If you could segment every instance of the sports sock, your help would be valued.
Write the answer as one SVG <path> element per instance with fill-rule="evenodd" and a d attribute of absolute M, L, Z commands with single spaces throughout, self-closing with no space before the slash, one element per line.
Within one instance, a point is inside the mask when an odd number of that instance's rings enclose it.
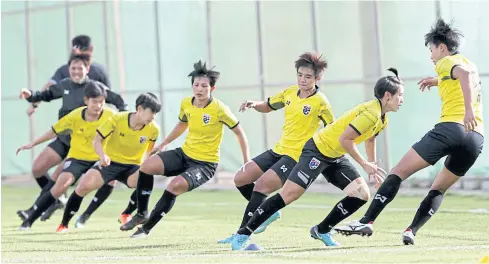
<path fill-rule="evenodd" d="M 421 203 L 413 220 L 409 227 L 412 231 L 415 236 L 416 232 L 434 215 L 441 205 L 443 199 L 443 195 L 440 191 L 436 190 L 430 190 L 428 194 Z"/>
<path fill-rule="evenodd" d="M 237 187 L 238 191 L 239 190 L 243 197 L 249 201 L 251 201 L 250 200 L 252 196 L 253 190 L 255 185 L 254 183 L 250 183 L 242 186 Z"/>
<path fill-rule="evenodd" d="M 318 233 L 324 234 L 330 232 L 332 228 L 345 219 L 351 215 L 364 205 L 367 201 L 354 197 L 347 196 L 337 203 L 334 207 L 322 222 L 318 226 Z"/>
<path fill-rule="evenodd" d="M 273 196 L 265 201 L 264 203 L 259 206 L 251 218 L 246 225 L 238 230 L 238 234 L 250 235 L 262 224 L 271 216 L 278 211 L 286 206 L 285 202 L 278 192 Z"/>
<path fill-rule="evenodd" d="M 360 223 L 365 224 L 375 220 L 382 211 L 387 205 L 389 203 L 394 199 L 399 189 L 402 182 L 401 178 L 394 174 L 390 174 L 386 179 L 377 192 L 374 197 L 365 215 L 360 221 Z"/>
<path fill-rule="evenodd" d="M 159 200 L 154 209 L 151 213 L 150 217 L 147 222 L 143 225 L 143 229 L 148 232 L 162 219 L 164 215 L 168 213 L 170 211 L 174 204 L 177 196 L 167 190 L 166 189 L 162 196 Z"/>
<path fill-rule="evenodd" d="M 76 213 L 79 209 L 83 199 L 84 198 L 80 196 L 74 191 L 68 200 L 68 201 L 65 208 L 61 224 L 67 227 L 71 219 Z"/>
<path fill-rule="evenodd" d="M 154 180 L 154 176 L 140 171 L 137 186 L 137 212 L 140 214 L 145 214 L 148 210 L 148 206 L 149 200 L 153 187 Z"/>
<path fill-rule="evenodd" d="M 248 222 L 253 215 L 257 208 L 266 200 L 267 197 L 268 196 L 259 192 L 253 191 L 253 192 L 243 215 L 242 222 L 240 226 L 240 228 L 244 227 Z"/>
<path fill-rule="evenodd" d="M 130 200 L 127 207 L 126 208 L 122 213 L 123 214 L 132 214 L 137 208 L 137 190 L 134 190 L 132 194 L 131 195 Z"/>
<path fill-rule="evenodd" d="M 83 214 L 87 216 L 91 216 L 96 209 L 101 205 L 103 204 L 105 200 L 109 197 L 112 192 L 114 188 L 113 186 L 106 184 L 105 184 L 97 191 L 89 206 L 85 212 Z"/>

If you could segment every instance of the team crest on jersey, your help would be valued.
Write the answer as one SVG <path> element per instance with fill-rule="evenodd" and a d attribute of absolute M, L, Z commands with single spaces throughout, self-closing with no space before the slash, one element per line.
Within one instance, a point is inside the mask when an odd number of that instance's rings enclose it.
<path fill-rule="evenodd" d="M 139 140 L 140 144 L 142 144 L 146 142 L 147 141 L 147 137 L 145 136 L 141 136 Z"/>
<path fill-rule="evenodd" d="M 70 167 L 71 163 L 71 160 L 66 161 L 63 165 L 63 169 L 68 169 L 66 168 Z"/>
<path fill-rule="evenodd" d="M 313 170 L 317 169 L 320 164 L 320 161 L 318 159 L 314 158 L 312 158 L 309 164 L 309 168 L 312 170 Z"/>
<path fill-rule="evenodd" d="M 209 123 L 211 118 L 209 114 L 204 114 L 202 118 L 204 124 L 208 124 Z"/>
<path fill-rule="evenodd" d="M 303 113 L 304 115 L 308 115 L 311 111 L 311 109 L 312 107 L 308 105 L 304 105 L 303 109 Z"/>
<path fill-rule="evenodd" d="M 286 105 L 290 105 L 291 101 L 290 103 L 290 100 L 287 100 L 286 103 Z"/>

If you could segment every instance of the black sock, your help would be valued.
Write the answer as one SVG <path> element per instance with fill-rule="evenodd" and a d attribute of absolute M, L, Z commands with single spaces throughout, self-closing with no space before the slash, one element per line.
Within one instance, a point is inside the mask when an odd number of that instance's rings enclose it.
<path fill-rule="evenodd" d="M 149 220 L 143 225 L 143 229 L 148 232 L 162 219 L 162 217 L 170 211 L 174 204 L 176 199 L 176 195 L 166 190 L 165 191 L 162 196 L 159 200 L 154 209 L 151 213 Z"/>
<path fill-rule="evenodd" d="M 318 233 L 324 234 L 330 232 L 332 228 L 345 219 L 351 215 L 364 205 L 367 201 L 354 197 L 347 196 L 337 203 L 331 211 L 326 217 L 318 226 Z"/>
<path fill-rule="evenodd" d="M 243 197 L 249 201 L 251 201 L 250 200 L 252 196 L 253 191 L 255 184 L 253 183 L 249 183 L 251 184 L 247 184 L 236 188 L 239 190 Z"/>
<path fill-rule="evenodd" d="M 68 200 L 65 208 L 61 224 L 64 226 L 68 227 L 69 222 L 79 209 L 83 199 L 84 198 L 80 196 L 74 191 Z"/>
<path fill-rule="evenodd" d="M 360 219 L 360 223 L 365 224 L 374 221 L 385 207 L 389 203 L 393 200 L 397 193 L 399 189 L 402 182 L 401 178 L 394 174 L 390 174 L 386 179 L 377 192 L 374 197 L 366 213 L 362 219 Z"/>
<path fill-rule="evenodd" d="M 106 184 L 105 184 L 97 191 L 89 206 L 83 214 L 87 216 L 91 216 L 91 215 L 99 206 L 103 204 L 105 200 L 109 197 L 112 192 L 114 188 L 113 186 Z"/>
<path fill-rule="evenodd" d="M 128 205 L 124 211 L 123 210 L 122 214 L 132 214 L 137 208 L 137 190 L 134 190 L 134 191 L 131 196 Z"/>
<path fill-rule="evenodd" d="M 35 179 L 42 190 L 43 188 L 44 190 L 44 186 L 45 188 L 46 184 L 48 184 L 51 179 L 48 174 L 45 174 L 38 178 L 35 178 Z"/>
<path fill-rule="evenodd" d="M 138 210 L 136 211 L 140 214 L 145 214 L 148 210 L 148 206 L 149 200 L 153 187 L 154 180 L 154 176 L 140 171 L 137 186 L 137 204 Z"/>
<path fill-rule="evenodd" d="M 244 227 L 239 229 L 237 233 L 239 234 L 250 235 L 262 224 L 271 216 L 278 211 L 286 206 L 286 205 L 282 197 L 277 192 L 277 194 L 268 199 L 258 207 L 254 214 L 248 222 Z"/>
<path fill-rule="evenodd" d="M 267 195 L 254 191 L 252 194 L 248 204 L 243 215 L 242 222 L 239 228 L 243 228 L 248 222 L 253 215 L 257 208 L 266 200 L 267 196 Z"/>
<path fill-rule="evenodd" d="M 412 231 L 415 236 L 416 232 L 434 215 L 441 205 L 443 198 L 443 193 L 437 190 L 430 190 L 428 194 L 425 198 L 421 203 L 413 220 L 409 227 Z"/>
<path fill-rule="evenodd" d="M 49 179 L 48 178 L 48 182 L 44 186 L 41 191 L 40 195 L 44 194 L 46 192 L 50 191 L 51 189 L 55 184 L 55 182 L 53 180 Z"/>
<path fill-rule="evenodd" d="M 56 198 L 52 195 L 50 191 L 48 191 L 39 197 L 31 208 L 34 210 L 24 222 L 24 223 L 28 222 L 31 226 L 35 220 L 36 221 L 46 209 L 56 201 Z"/>

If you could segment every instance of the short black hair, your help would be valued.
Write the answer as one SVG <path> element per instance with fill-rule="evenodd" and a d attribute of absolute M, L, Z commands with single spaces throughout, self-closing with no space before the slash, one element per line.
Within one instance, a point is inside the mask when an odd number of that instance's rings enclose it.
<path fill-rule="evenodd" d="M 72 65 L 70 64 L 74 61 L 82 61 L 86 67 L 90 66 L 91 62 L 91 56 L 87 54 L 79 54 L 71 53 L 70 56 L 68 63 L 68 65 Z"/>
<path fill-rule="evenodd" d="M 148 92 L 140 94 L 136 100 L 136 109 L 140 106 L 144 109 L 148 108 L 152 110 L 151 111 L 155 113 L 159 113 L 161 109 L 161 103 L 157 96 L 155 94 Z"/>
<path fill-rule="evenodd" d="M 79 49 L 82 51 L 84 51 L 89 50 L 92 45 L 90 36 L 85 35 L 78 35 L 72 39 L 72 47 L 75 48 Z"/>
<path fill-rule="evenodd" d="M 209 80 L 211 88 L 212 87 L 214 87 L 220 75 L 220 72 L 214 71 L 214 67 L 210 68 L 212 69 L 207 69 L 205 61 L 203 64 L 202 60 L 197 61 L 199 62 L 194 63 L 193 68 L 194 66 L 194 71 L 193 71 L 186 77 L 191 77 L 191 84 L 193 85 L 194 81 L 196 77 L 201 77 L 206 76 Z"/>
<path fill-rule="evenodd" d="M 105 89 L 101 84 L 96 82 L 91 81 L 86 84 L 84 91 L 84 97 L 91 98 L 96 98 L 102 96 L 106 98 L 107 97 L 107 93 Z"/>
<path fill-rule="evenodd" d="M 327 61 L 324 59 L 322 59 L 322 54 L 321 54 L 314 52 L 307 52 L 301 55 L 300 55 L 299 59 L 295 61 L 295 67 L 297 71 L 298 71 L 300 67 L 307 67 L 313 69 L 315 73 L 315 77 L 318 77 L 320 73 L 326 69 L 327 67 Z"/>
<path fill-rule="evenodd" d="M 395 68 L 389 68 L 388 71 L 390 71 L 396 75 L 394 76 L 387 76 L 380 78 L 377 82 L 374 87 L 374 94 L 377 99 L 382 99 L 387 91 L 393 95 L 396 94 L 400 87 L 404 85 L 402 80 L 398 77 L 398 70 Z"/>
<path fill-rule="evenodd" d="M 458 50 L 460 43 L 460 37 L 463 37 L 462 33 L 459 30 L 452 28 L 452 23 L 448 24 L 442 19 L 438 19 L 434 27 L 431 28 L 430 32 L 425 35 L 425 46 L 427 46 L 431 43 L 437 47 L 442 43 L 447 46 L 449 52 L 454 53 Z"/>

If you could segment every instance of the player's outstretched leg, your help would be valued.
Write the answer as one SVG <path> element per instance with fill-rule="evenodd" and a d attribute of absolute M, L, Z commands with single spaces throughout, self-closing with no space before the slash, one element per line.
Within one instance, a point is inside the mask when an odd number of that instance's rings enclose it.
<path fill-rule="evenodd" d="M 333 228 L 338 232 L 344 235 L 356 235 L 369 236 L 373 234 L 373 224 L 376 219 L 384 209 L 396 196 L 402 182 L 404 180 L 417 171 L 430 165 L 412 148 L 403 156 L 403 157 L 390 173 L 375 195 L 366 213 L 359 221 L 355 220 L 344 226 L 340 226 Z"/>
<path fill-rule="evenodd" d="M 78 218 L 75 223 L 75 228 L 83 228 L 86 222 L 90 217 L 105 201 L 110 195 L 112 192 L 116 183 L 115 181 L 112 181 L 107 184 L 104 184 L 95 194 L 90 204 L 86 210 L 86 211 L 81 214 Z"/>

